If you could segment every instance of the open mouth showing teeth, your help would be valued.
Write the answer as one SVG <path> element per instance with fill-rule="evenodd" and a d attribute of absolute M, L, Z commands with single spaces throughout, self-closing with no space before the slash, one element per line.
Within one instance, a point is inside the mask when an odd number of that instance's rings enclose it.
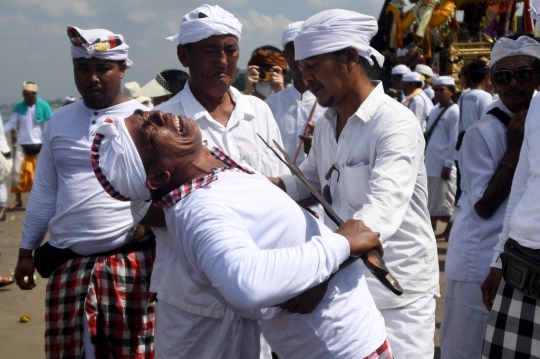
<path fill-rule="evenodd" d="M 175 116 L 174 121 L 175 125 L 179 132 L 183 131 L 182 130 L 181 124 L 180 120 L 178 116 Z"/>

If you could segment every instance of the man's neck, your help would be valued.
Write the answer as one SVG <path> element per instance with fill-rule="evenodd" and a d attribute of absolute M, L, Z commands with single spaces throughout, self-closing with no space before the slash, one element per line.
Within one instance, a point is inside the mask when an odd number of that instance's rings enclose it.
<path fill-rule="evenodd" d="M 220 96 L 213 96 L 199 90 L 196 86 L 190 86 L 191 91 L 194 97 L 209 113 L 213 118 L 215 120 L 220 123 L 224 126 L 226 126 L 234 108 L 234 103 L 230 94 L 228 90 Z"/>
<path fill-rule="evenodd" d="M 482 90 L 488 92 L 488 89 L 489 85 L 487 81 L 483 81 L 477 84 L 473 84 L 472 86 L 472 89 Z"/>
<path fill-rule="evenodd" d="M 375 85 L 370 81 L 366 81 L 362 85 L 356 86 L 355 90 L 351 91 L 346 95 L 344 99 L 340 100 L 338 104 L 334 108 L 338 114 L 337 121 L 337 128 L 336 135 L 338 139 L 341 131 L 350 117 L 355 113 L 375 88 Z"/>
<path fill-rule="evenodd" d="M 28 107 L 31 107 L 35 105 L 36 101 L 35 99 L 33 102 L 29 102 L 25 100 L 26 103 Z"/>
<path fill-rule="evenodd" d="M 83 100 L 86 107 L 91 109 L 94 110 L 100 110 L 112 107 L 128 101 L 131 100 L 121 92 L 114 98 L 114 100 L 104 105 L 98 105 L 88 104 Z"/>

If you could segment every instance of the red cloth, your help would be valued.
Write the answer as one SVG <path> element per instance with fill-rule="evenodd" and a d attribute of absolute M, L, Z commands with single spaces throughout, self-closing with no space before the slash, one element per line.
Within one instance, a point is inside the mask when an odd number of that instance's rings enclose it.
<path fill-rule="evenodd" d="M 393 357 L 389 344 L 387 340 L 385 340 L 383 344 L 374 352 L 366 357 L 365 359 L 393 359 Z"/>
<path fill-rule="evenodd" d="M 125 254 L 121 253 L 108 256 L 75 258 L 70 260 L 53 272 L 49 280 L 46 291 L 46 324 L 45 341 L 46 357 L 50 359 L 71 358 L 81 358 L 84 346 L 84 314 L 87 318 L 89 330 L 97 358 L 136 359 L 154 359 L 154 304 L 148 302 L 148 291 L 154 258 L 152 250 L 138 250 Z"/>

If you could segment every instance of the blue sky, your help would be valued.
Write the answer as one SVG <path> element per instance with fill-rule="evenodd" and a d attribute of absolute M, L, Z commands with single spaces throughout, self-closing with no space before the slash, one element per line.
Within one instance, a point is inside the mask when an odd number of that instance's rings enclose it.
<path fill-rule="evenodd" d="M 199 1 L 189 0 L 174 1 L 168 0 L 92 0 L 54 0 L 50 1 L 36 0 L 0 0 L 0 43 L 2 47 L 0 58 L 0 104 L 17 102 L 21 100 L 22 81 L 35 81 L 39 87 L 38 96 L 48 100 L 63 98 L 67 95 L 79 96 L 73 82 L 71 58 L 66 28 L 69 24 L 83 29 L 104 28 L 123 35 L 130 47 L 129 54 L 134 66 L 127 71 L 124 81 L 137 81 L 142 86 L 162 70 L 172 68 L 182 68 L 176 57 L 176 44 L 164 39 L 178 32 L 179 19 L 184 15 L 203 3 Z M 243 23 L 239 68 L 245 68 L 251 52 L 256 47 L 267 44 L 281 47 L 281 32 L 288 23 L 306 19 L 317 12 L 331 8 L 349 9 L 378 17 L 384 0 L 272 0 L 268 1 L 252 0 L 221 0 L 217 4 L 234 14 Z"/>

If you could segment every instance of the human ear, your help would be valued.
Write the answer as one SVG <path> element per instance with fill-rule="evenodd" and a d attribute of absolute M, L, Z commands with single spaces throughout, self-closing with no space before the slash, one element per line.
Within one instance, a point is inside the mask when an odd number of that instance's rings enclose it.
<path fill-rule="evenodd" d="M 189 50 L 183 45 L 179 44 L 177 47 L 177 56 L 179 60 L 184 67 L 189 68 Z"/>
<path fill-rule="evenodd" d="M 123 79 L 126 69 L 126 61 L 123 62 L 123 63 L 119 65 L 120 78 Z"/>
<path fill-rule="evenodd" d="M 147 175 L 146 185 L 151 191 L 155 191 L 160 189 L 164 187 L 170 181 L 171 175 L 169 171 L 163 171 L 163 172 L 151 170 Z"/>

